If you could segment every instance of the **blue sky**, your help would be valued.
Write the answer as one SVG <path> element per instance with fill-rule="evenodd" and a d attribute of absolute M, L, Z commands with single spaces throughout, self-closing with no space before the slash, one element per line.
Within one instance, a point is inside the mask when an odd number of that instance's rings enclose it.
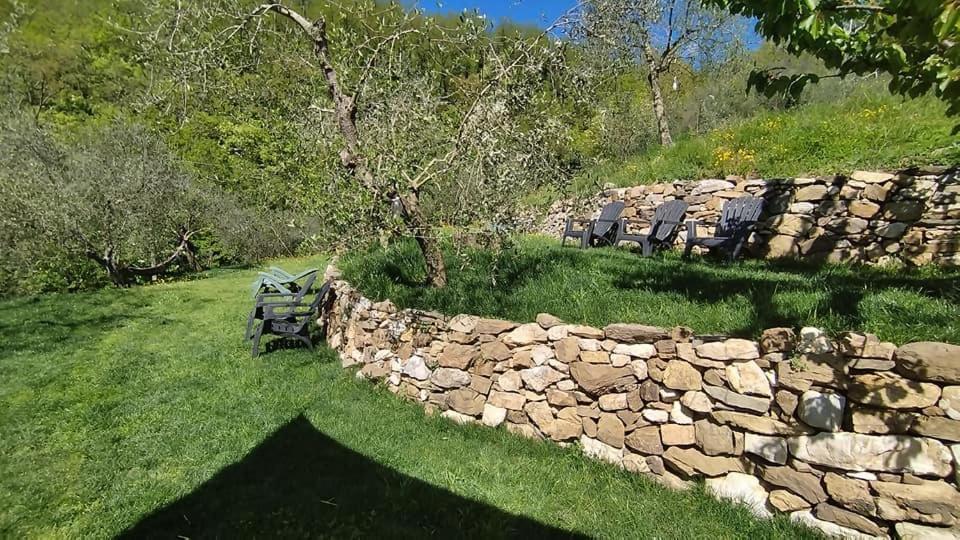
<path fill-rule="evenodd" d="M 539 26 L 545 26 L 551 24 L 560 16 L 576 4 L 576 0 L 489 0 L 485 1 L 477 0 L 417 0 L 405 2 L 420 7 L 426 11 L 443 13 L 460 12 L 466 9 L 477 9 L 488 17 L 491 21 L 496 22 L 504 17 L 508 17 L 518 22 L 533 24 Z"/>
<path fill-rule="evenodd" d="M 428 12 L 441 13 L 458 13 L 466 9 L 470 10 L 475 9 L 486 15 L 491 22 L 495 23 L 504 18 L 508 17 L 516 22 L 525 23 L 545 27 L 553 23 L 562 15 L 576 5 L 578 0 L 403 0 L 405 4 L 418 7 Z M 762 39 L 752 30 L 752 25 L 748 24 L 744 28 L 743 39 L 749 49 L 755 49 L 760 46 Z"/>

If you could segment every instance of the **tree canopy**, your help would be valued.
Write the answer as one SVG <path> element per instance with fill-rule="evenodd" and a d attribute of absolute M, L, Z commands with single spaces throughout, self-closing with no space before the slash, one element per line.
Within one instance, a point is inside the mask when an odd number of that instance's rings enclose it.
<path fill-rule="evenodd" d="M 756 27 L 761 35 L 795 54 L 809 53 L 820 59 L 840 76 L 878 71 L 890 75 L 889 89 L 894 93 L 916 97 L 931 91 L 948 104 L 948 114 L 960 115 L 960 3 L 951 0 L 709 0 L 715 4 L 758 20 Z M 821 77 L 811 73 L 785 74 L 776 69 L 754 71 L 749 81 L 750 87 L 769 94 L 788 92 L 797 95 L 808 82 L 817 82 Z"/>
<path fill-rule="evenodd" d="M 323 68 L 301 28 L 273 12 L 249 17 L 261 2 L 244 0 L 189 2 L 163 0 L 0 0 L 0 123 L 19 135 L 0 142 L 43 144 L 64 183 L 91 195 L 126 189 L 124 210 L 140 213 L 145 220 L 139 230 L 117 230 L 121 266 L 152 268 L 177 247 L 177 227 L 167 216 L 182 214 L 195 193 L 209 194 L 191 238 L 203 265 L 245 263 L 265 257 L 350 249 L 403 236 L 434 235 L 452 225 L 476 238 L 491 238 L 530 221 L 530 205 L 544 205 L 570 190 L 598 189 L 620 177 L 641 178 L 623 162 L 657 151 L 666 132 L 682 147 L 691 139 L 713 139 L 718 132 L 791 107 L 842 100 L 849 95 L 881 96 L 897 108 L 882 85 L 907 75 L 838 77 L 794 98 L 781 92 L 743 94 L 751 68 L 774 75 L 815 73 L 789 87 L 832 74 L 821 62 L 786 38 L 748 51 L 738 43 L 739 28 L 714 24 L 720 19 L 743 20 L 694 0 L 599 0 L 577 4 L 585 9 L 566 22 L 594 23 L 590 31 L 603 31 L 600 48 L 571 32 L 552 32 L 507 21 L 494 24 L 473 12 L 446 14 L 420 12 L 403 3 L 374 0 L 292 0 L 286 4 L 310 21 L 325 20 L 330 64 L 338 74 L 343 96 L 353 99 L 357 153 L 375 179 L 364 186 L 353 159 L 343 160 L 344 138 Z M 102 267 L 71 244 L 13 221 L 62 207 L 56 183 L 45 185 L 36 199 L 8 197 L 39 206 L 0 214 L 0 240 L 18 247 L 0 265 L 0 278 L 32 276 L 28 290 L 73 289 L 103 284 Z M 127 168 L 113 144 L 141 138 L 152 148 L 150 158 L 182 195 L 163 198 L 174 205 L 156 206 L 132 189 L 139 173 L 116 180 Z M 0 156 L 0 191 L 25 195 L 38 166 Z M 426 229 L 406 224 L 396 197 L 415 190 Z M 835 10 L 870 22 L 874 9 Z M 955 143 L 938 130 L 925 147 Z M 78 224 L 86 226 L 88 215 L 67 208 Z M 941 45 L 955 52 L 956 35 L 949 33 Z M 142 176 L 152 186 L 163 179 L 145 169 Z M 654 62 L 645 59 L 643 41 L 649 43 Z M 687 173 L 670 169 L 663 178 L 678 178 Z M 910 63 L 917 60 L 912 48 L 904 47 Z M 867 113 L 851 101 L 851 114 Z M 747 162 L 733 172 L 750 174 Z M 788 11 L 780 19 L 790 32 Z M 131 172 L 140 157 L 129 157 Z M 944 118 L 939 107 L 929 115 Z"/>

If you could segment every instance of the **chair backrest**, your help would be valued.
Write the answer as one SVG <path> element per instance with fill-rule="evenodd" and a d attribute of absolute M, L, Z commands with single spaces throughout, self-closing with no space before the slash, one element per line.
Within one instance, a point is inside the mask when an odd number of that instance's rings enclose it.
<path fill-rule="evenodd" d="M 318 272 L 314 272 L 307 275 L 307 278 L 303 285 L 297 292 L 295 298 L 297 302 L 301 301 L 313 286 L 317 278 Z"/>
<path fill-rule="evenodd" d="M 606 236 L 617 223 L 625 207 L 624 201 L 613 201 L 603 207 L 594 227 L 593 234 L 597 236 Z"/>
<path fill-rule="evenodd" d="M 286 283 L 295 282 L 319 271 L 317 268 L 311 268 L 299 273 L 295 275 L 285 271 L 277 267 L 270 267 L 270 273 L 277 277 L 279 282 Z"/>
<path fill-rule="evenodd" d="M 290 281 L 295 277 L 291 274 L 283 269 L 278 267 L 272 266 L 268 269 L 270 274 L 272 274 L 277 277 L 281 280 Z"/>
<path fill-rule="evenodd" d="M 321 304 L 325 299 L 330 290 L 332 285 L 332 281 L 326 281 L 317 293 L 314 299 L 310 304 L 311 310 L 315 311 L 319 309 Z"/>
<path fill-rule="evenodd" d="M 680 200 L 672 200 L 661 204 L 656 210 L 651 225 L 649 236 L 659 241 L 665 241 L 672 237 L 677 231 L 685 216 L 689 204 Z"/>
<path fill-rule="evenodd" d="M 275 275 L 262 272 L 260 272 L 257 279 L 251 284 L 251 296 L 256 299 L 260 294 L 268 290 L 274 291 L 278 293 L 288 294 L 292 294 L 291 292 Z"/>
<path fill-rule="evenodd" d="M 316 269 L 311 269 L 289 279 L 279 277 L 277 274 L 271 273 L 260 272 L 257 280 L 255 280 L 251 287 L 253 296 L 257 297 L 259 293 L 263 292 L 263 289 L 269 287 L 279 293 L 288 294 L 293 294 L 288 286 L 305 277 L 307 278 L 303 285 L 298 287 L 294 299 L 299 302 L 313 285 L 317 277 L 319 271 Z"/>
<path fill-rule="evenodd" d="M 727 201 L 724 205 L 721 217 L 716 230 L 715 237 L 735 237 L 741 235 L 748 234 L 751 226 L 757 222 L 763 209 L 764 199 L 755 197 L 743 197 Z"/>
<path fill-rule="evenodd" d="M 312 319 L 311 315 L 318 313 L 320 308 L 331 288 L 332 282 L 328 280 L 317 292 L 311 302 L 307 306 L 307 313 L 309 314 L 302 317 L 298 317 L 299 321 L 298 327 L 302 329 L 305 325 L 310 323 Z"/>

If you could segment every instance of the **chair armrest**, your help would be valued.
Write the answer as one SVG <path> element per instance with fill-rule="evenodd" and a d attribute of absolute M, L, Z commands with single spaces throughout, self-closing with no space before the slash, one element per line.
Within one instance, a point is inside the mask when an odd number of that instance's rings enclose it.
<path fill-rule="evenodd" d="M 702 222 L 699 220 L 689 220 L 684 223 L 688 231 L 687 238 L 688 243 L 692 239 L 697 239 L 697 227 L 702 225 Z"/>
<path fill-rule="evenodd" d="M 299 300 L 293 299 L 287 300 L 280 300 L 258 303 L 257 307 L 268 309 L 266 310 L 277 308 L 287 308 L 291 309 L 299 307 L 303 307 L 308 305 Z"/>
<path fill-rule="evenodd" d="M 284 304 L 285 303 L 295 302 L 296 295 L 293 293 L 261 293 L 256 298 L 256 303 L 257 307 L 262 307 L 266 305 Z"/>
<path fill-rule="evenodd" d="M 290 297 L 297 296 L 292 292 L 290 293 L 261 293 L 257 298 L 271 298 Z"/>
<path fill-rule="evenodd" d="M 628 230 L 628 225 L 647 225 L 651 224 L 648 221 L 632 219 L 625 218 L 621 218 L 619 221 L 620 225 L 618 229 L 618 238 L 627 235 L 631 234 Z"/>
<path fill-rule="evenodd" d="M 264 309 L 264 318 L 286 318 L 294 315 L 298 308 L 308 308 L 309 306 L 300 302 L 282 302 L 280 303 L 272 303 L 262 306 Z M 279 309 L 283 309 L 283 311 L 278 311 Z"/>
<path fill-rule="evenodd" d="M 565 222 L 564 229 L 564 237 L 572 236 L 572 233 L 578 233 L 585 232 L 587 229 L 586 225 L 588 222 L 588 220 L 581 219 L 568 217 Z M 573 225 L 578 224 L 580 225 L 580 229 L 575 229 Z"/>

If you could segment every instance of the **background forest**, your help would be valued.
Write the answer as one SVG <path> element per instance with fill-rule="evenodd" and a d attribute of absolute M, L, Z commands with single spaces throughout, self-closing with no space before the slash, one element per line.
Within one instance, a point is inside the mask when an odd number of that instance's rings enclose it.
<path fill-rule="evenodd" d="M 0 0 L 0 242 L 4 247 L 0 275 L 11 293 L 94 288 L 113 281 L 120 285 L 211 267 L 360 246 L 410 233 L 382 194 L 404 178 L 416 185 L 422 211 L 435 231 L 448 227 L 498 231 L 515 228 L 529 210 L 573 194 L 589 194 L 605 186 L 732 175 L 786 176 L 960 161 L 960 152 L 945 105 L 930 95 L 908 100 L 889 95 L 882 74 L 826 79 L 800 95 L 763 96 L 745 91 L 750 70 L 781 67 L 787 72 L 829 72 L 811 58 L 792 56 L 768 43 L 747 47 L 749 21 L 724 18 L 708 47 L 692 44 L 659 72 L 664 118 L 651 107 L 650 64 L 616 56 L 576 35 L 499 21 L 494 25 L 477 14 L 425 15 L 388 3 L 291 1 L 300 12 L 327 19 L 331 55 L 341 68 L 341 78 L 365 95 L 356 113 L 378 187 L 365 186 L 344 162 L 335 109 L 307 42 L 287 20 L 266 17 L 242 28 L 225 12 L 204 13 L 205 25 L 182 23 L 179 3 L 126 0 Z M 669 123 L 673 144 L 664 145 L 662 123 Z M 446 148 L 447 140 L 469 141 Z"/>

